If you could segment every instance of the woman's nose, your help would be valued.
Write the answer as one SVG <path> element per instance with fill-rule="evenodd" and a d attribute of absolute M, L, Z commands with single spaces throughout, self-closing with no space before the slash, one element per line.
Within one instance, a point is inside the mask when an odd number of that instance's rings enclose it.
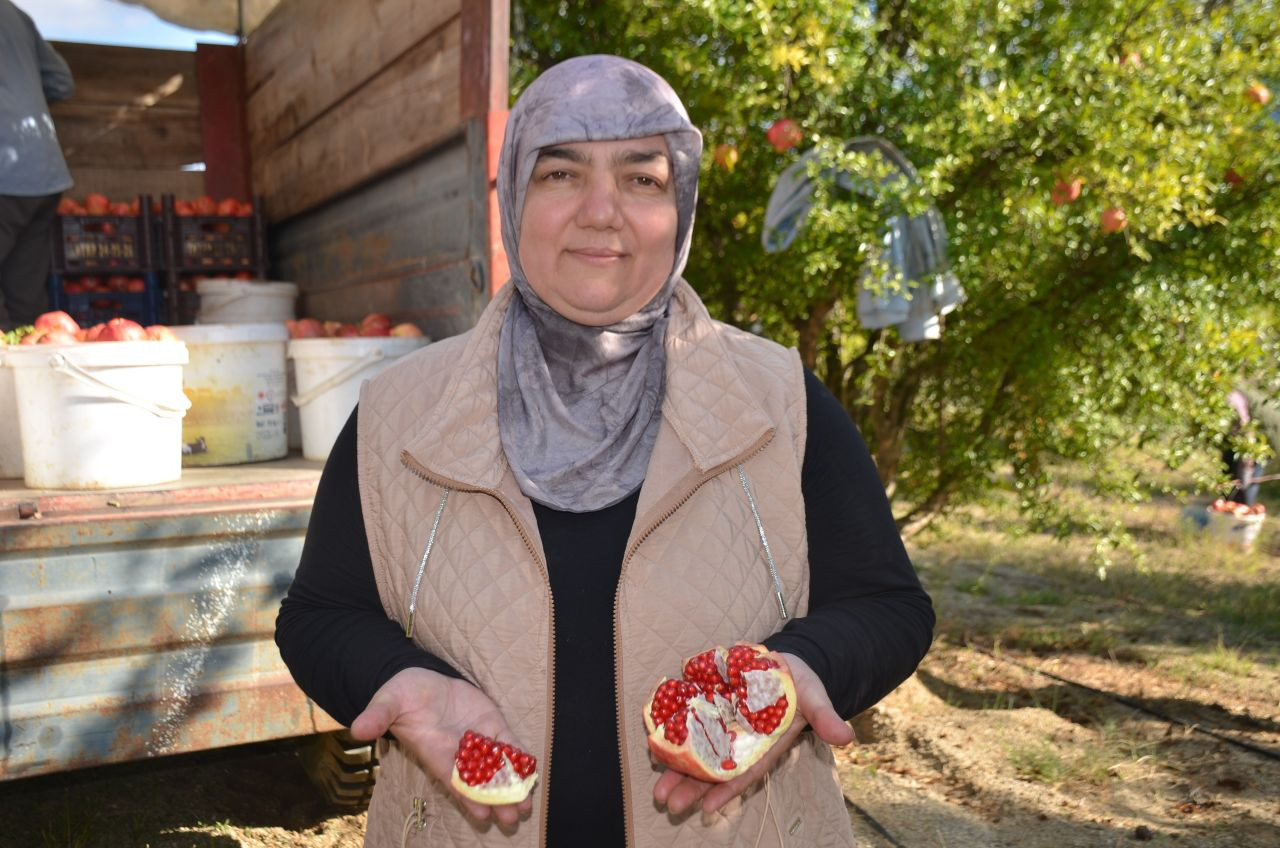
<path fill-rule="evenodd" d="M 615 228 L 620 226 L 620 200 L 616 186 L 612 180 L 598 179 L 589 181 L 582 195 L 577 217 L 579 225 L 585 228 Z"/>

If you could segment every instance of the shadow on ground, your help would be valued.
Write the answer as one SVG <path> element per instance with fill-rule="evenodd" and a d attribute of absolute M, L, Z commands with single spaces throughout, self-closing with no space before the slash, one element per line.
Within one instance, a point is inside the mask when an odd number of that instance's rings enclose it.
<path fill-rule="evenodd" d="M 41 776 L 8 782 L 3 787 L 4 803 L 0 805 L 0 844 L 20 846 L 72 848 L 236 848 L 242 843 L 231 834 L 217 834 L 217 828 L 278 827 L 293 831 L 307 830 L 342 812 L 322 801 L 295 756 L 296 743 L 288 740 Z M 130 786 L 127 794 L 120 791 L 122 783 Z M 207 832 L 190 832 L 196 826 Z"/>
<path fill-rule="evenodd" d="M 964 709 L 979 710 L 1036 708 L 1047 709 L 1076 724 L 1088 727 L 1096 726 L 1110 710 L 1137 705 L 1154 717 L 1171 717 L 1191 725 L 1203 725 L 1220 730 L 1280 734 L 1280 724 L 1269 719 L 1235 713 L 1219 704 L 1184 698 L 1123 696 L 1126 703 L 1067 684 L 1057 683 L 1038 687 L 990 688 L 966 687 L 947 680 L 922 668 L 917 671 L 917 677 L 926 689 L 951 706 Z"/>

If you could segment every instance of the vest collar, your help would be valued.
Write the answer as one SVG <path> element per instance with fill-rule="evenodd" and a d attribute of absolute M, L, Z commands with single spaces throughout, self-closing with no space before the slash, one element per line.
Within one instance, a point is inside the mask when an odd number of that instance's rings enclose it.
<path fill-rule="evenodd" d="M 704 472 L 739 456 L 759 443 L 771 426 L 726 347 L 717 326 L 687 281 L 679 280 L 672 300 L 666 340 L 667 370 L 662 414 L 665 422 L 688 451 L 696 467 Z M 468 488 L 497 489 L 509 469 L 499 439 L 497 415 L 497 349 L 502 324 L 515 290 L 509 282 L 485 309 L 457 359 L 450 366 L 454 373 L 442 395 L 403 449 L 430 473 Z"/>

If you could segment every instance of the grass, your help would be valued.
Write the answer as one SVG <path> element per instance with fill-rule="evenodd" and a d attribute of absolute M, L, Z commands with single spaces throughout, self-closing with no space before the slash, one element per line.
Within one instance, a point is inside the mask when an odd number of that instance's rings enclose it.
<path fill-rule="evenodd" d="M 1236 677 L 1248 677 L 1255 664 L 1242 654 L 1239 649 L 1225 647 L 1220 640 L 1215 648 L 1202 656 L 1201 661 L 1206 668 L 1219 671 Z"/>
<path fill-rule="evenodd" d="M 1012 602 L 1020 606 L 1061 606 L 1067 603 L 1067 597 L 1061 590 L 1054 588 L 1043 588 L 1023 591 L 1018 593 L 1012 597 Z"/>
<path fill-rule="evenodd" d="M 1082 526 L 1064 538 L 1029 531 L 1012 492 L 995 492 L 984 503 L 942 520 L 911 542 L 914 560 L 945 618 L 948 593 L 964 594 L 967 619 L 952 621 L 969 637 L 1039 653 L 1069 650 L 1107 657 L 1127 653 L 1137 662 L 1145 659 L 1142 651 L 1131 648 L 1157 636 L 1187 645 L 1214 645 L 1220 633 L 1233 645 L 1254 639 L 1280 649 L 1280 530 L 1274 517 L 1251 553 L 1228 549 L 1186 528 L 1179 517 L 1185 504 L 1205 503 L 1208 497 L 1162 495 L 1147 504 L 1111 500 L 1080 482 L 1066 486 L 1058 499 L 1070 510 L 1099 517 L 1096 525 L 1122 528 L 1132 542 L 1106 549 L 1105 579 L 1099 577 L 1100 535 Z M 1280 512 L 1279 488 L 1264 493 Z"/>
<path fill-rule="evenodd" d="M 1053 745 L 1048 742 L 1037 743 L 1010 747 L 1006 754 L 1008 760 L 1018 774 L 1024 778 L 1054 785 L 1061 783 L 1068 775 L 1068 767 L 1066 762 Z"/>
<path fill-rule="evenodd" d="M 1163 671 L 1187 682 L 1197 682 L 1202 680 L 1210 673 L 1218 673 L 1239 679 L 1248 679 L 1258 665 L 1255 659 L 1240 646 L 1228 646 L 1220 634 L 1216 643 L 1210 647 L 1194 649 L 1182 656 L 1172 658 L 1162 664 Z"/>
<path fill-rule="evenodd" d="M 59 810 L 40 831 L 41 845 L 45 848 L 87 848 L 94 840 L 94 827 L 91 821 L 82 817 L 73 817 L 71 800 L 69 791 L 65 796 Z"/>
<path fill-rule="evenodd" d="M 1009 746 L 1006 750 L 1006 759 L 1020 777 L 1054 786 L 1070 783 L 1080 783 L 1101 786 L 1141 767 L 1155 767 L 1158 763 L 1156 744 L 1131 735 L 1114 723 L 1109 721 L 1098 728 L 1095 738 L 1083 743 L 1072 743 L 1066 752 L 1050 738 Z"/>

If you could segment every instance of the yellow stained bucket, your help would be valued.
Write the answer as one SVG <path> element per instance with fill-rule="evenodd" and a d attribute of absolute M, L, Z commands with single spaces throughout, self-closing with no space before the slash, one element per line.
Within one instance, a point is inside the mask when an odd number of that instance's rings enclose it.
<path fill-rule="evenodd" d="M 282 458 L 288 453 L 286 426 L 287 394 L 284 356 L 289 333 L 283 323 L 217 324 L 172 327 L 173 332 L 186 344 L 191 359 L 184 372 L 184 390 L 192 405 L 183 422 L 183 466 L 215 466 L 239 464 Z"/>

